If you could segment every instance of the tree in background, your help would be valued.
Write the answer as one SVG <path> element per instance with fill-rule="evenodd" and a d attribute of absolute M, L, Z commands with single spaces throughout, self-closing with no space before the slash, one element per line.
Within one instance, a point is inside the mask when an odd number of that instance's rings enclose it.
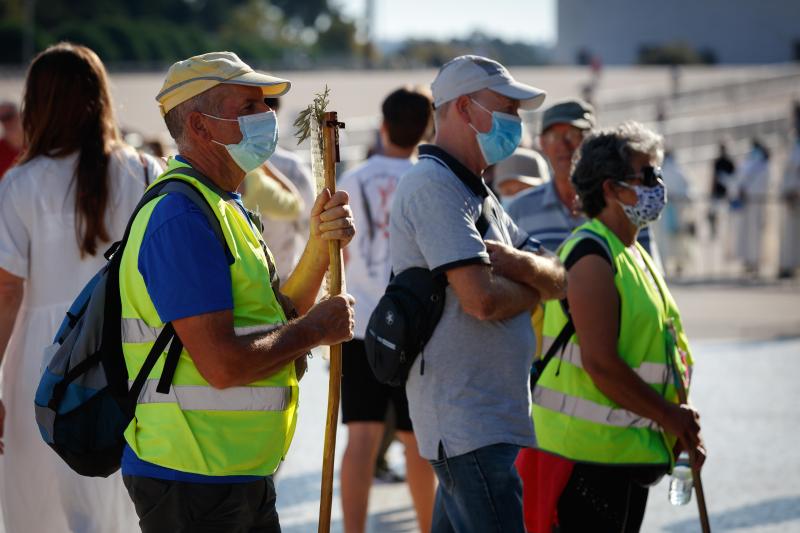
<path fill-rule="evenodd" d="M 508 42 L 477 32 L 465 39 L 439 40 L 409 40 L 382 55 L 378 43 L 367 43 L 358 33 L 357 22 L 347 19 L 331 0 L 0 0 L 0 64 L 22 66 L 37 52 L 58 41 L 67 40 L 91 47 L 110 68 L 160 68 L 177 60 L 212 50 L 231 50 L 256 67 L 289 69 L 308 68 L 319 65 L 343 67 L 437 67 L 456 55 L 471 53 L 491 56 L 508 65 L 532 65 L 548 63 L 548 51 L 541 46 Z"/>
<path fill-rule="evenodd" d="M 25 32 L 32 29 L 35 39 L 32 53 L 61 40 L 68 40 L 89 46 L 109 65 L 158 65 L 215 49 L 231 49 L 255 64 L 268 61 L 274 67 L 302 58 L 323 58 L 327 55 L 351 55 L 356 51 L 355 24 L 342 18 L 337 9 L 328 6 L 328 0 L 116 0 L 112 2 L 105 0 L 36 0 L 32 27 L 26 21 L 26 0 L 0 0 L 0 64 L 23 64 Z M 321 17 L 330 21 L 322 32 L 318 23 Z M 319 41 L 325 46 L 316 46 Z"/>

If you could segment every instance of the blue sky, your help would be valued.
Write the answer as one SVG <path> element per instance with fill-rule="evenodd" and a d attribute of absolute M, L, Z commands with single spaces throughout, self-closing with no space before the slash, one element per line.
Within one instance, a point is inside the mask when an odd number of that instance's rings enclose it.
<path fill-rule="evenodd" d="M 556 36 L 556 0 L 375 0 L 377 39 L 382 40 L 396 40 L 408 37 L 437 38 L 461 37 L 477 30 L 509 40 L 516 40 L 532 43 L 554 44 Z M 367 0 L 331 0 L 332 4 L 338 4 L 351 19 L 362 18 Z"/>

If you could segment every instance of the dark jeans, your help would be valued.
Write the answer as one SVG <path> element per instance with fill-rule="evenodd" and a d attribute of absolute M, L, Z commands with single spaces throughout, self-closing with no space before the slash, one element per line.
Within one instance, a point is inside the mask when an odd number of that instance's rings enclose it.
<path fill-rule="evenodd" d="M 281 533 L 278 517 L 275 507 L 276 495 L 272 477 L 248 483 L 213 484 L 172 481 L 136 476 L 123 476 L 124 483 L 134 503 L 142 533 Z"/>
<path fill-rule="evenodd" d="M 637 481 L 639 475 L 643 472 L 647 473 L 647 469 L 632 467 L 613 466 L 576 463 L 569 480 L 558 501 L 559 533 L 581 533 L 587 531 L 601 531 L 611 533 L 634 533 L 639 531 L 643 520 L 649 490 Z"/>
<path fill-rule="evenodd" d="M 441 446 L 439 459 L 431 462 L 439 481 L 432 522 L 432 533 L 524 533 L 521 482 L 514 465 L 519 450 L 519 446 L 508 444 L 496 444 L 454 457 L 446 457 Z"/>

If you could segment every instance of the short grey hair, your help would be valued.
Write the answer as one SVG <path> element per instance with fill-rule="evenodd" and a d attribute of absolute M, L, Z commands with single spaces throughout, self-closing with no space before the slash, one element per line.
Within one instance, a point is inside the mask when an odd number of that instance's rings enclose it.
<path fill-rule="evenodd" d="M 217 85 L 181 103 L 170 110 L 164 117 L 167 128 L 172 138 L 174 139 L 179 150 L 186 146 L 187 139 L 185 133 L 185 127 L 187 118 L 191 113 L 196 111 L 209 114 L 216 115 L 220 112 L 221 106 L 221 95 L 218 94 L 225 85 Z"/>
<path fill-rule="evenodd" d="M 656 165 L 660 165 L 663 159 L 663 137 L 655 132 L 634 121 L 627 121 L 616 127 L 604 129 L 591 133 L 582 143 L 574 164 L 571 180 L 579 198 L 582 209 L 588 217 L 596 217 L 605 206 L 602 184 L 608 179 L 621 179 L 632 174 L 631 159 L 634 154 L 643 154 L 648 156 Z"/>
<path fill-rule="evenodd" d="M 434 107 L 433 117 L 434 123 L 434 127 L 435 131 L 439 131 L 440 124 L 447 112 L 453 101 L 453 100 L 446 102 Z"/>

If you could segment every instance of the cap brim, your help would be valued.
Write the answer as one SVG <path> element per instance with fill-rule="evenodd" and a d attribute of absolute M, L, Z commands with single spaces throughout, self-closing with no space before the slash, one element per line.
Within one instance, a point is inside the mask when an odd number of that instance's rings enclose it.
<path fill-rule="evenodd" d="M 530 176 L 521 174 L 508 174 L 501 177 L 495 177 L 493 181 L 494 185 L 498 185 L 507 181 L 515 180 L 535 187 L 541 185 L 545 180 L 541 177 Z"/>
<path fill-rule="evenodd" d="M 544 132 L 550 127 L 557 124 L 564 124 L 572 126 L 582 130 L 591 130 L 594 126 L 589 120 L 582 118 L 560 117 L 556 116 L 548 119 L 541 124 L 541 131 Z"/>
<path fill-rule="evenodd" d="M 244 85 L 258 86 L 262 88 L 263 96 L 280 96 L 285 94 L 291 89 L 291 82 L 288 80 L 253 71 L 239 75 L 224 81 L 221 83 Z"/>
<path fill-rule="evenodd" d="M 520 101 L 520 108 L 527 110 L 534 110 L 540 107 L 543 103 L 546 97 L 546 93 L 544 90 L 515 81 L 513 81 L 493 86 L 487 88 L 509 98 Z"/>

